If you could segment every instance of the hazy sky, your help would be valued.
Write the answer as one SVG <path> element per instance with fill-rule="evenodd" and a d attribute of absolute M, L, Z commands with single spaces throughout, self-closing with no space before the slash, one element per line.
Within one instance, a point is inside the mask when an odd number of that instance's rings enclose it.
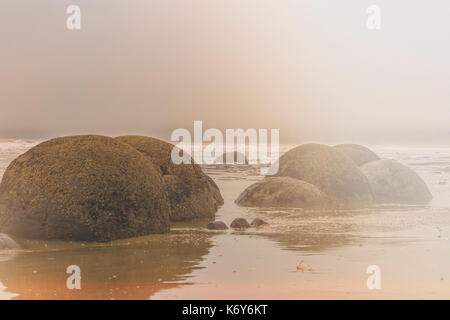
<path fill-rule="evenodd" d="M 279 128 L 281 140 L 287 142 L 313 141 L 331 143 L 338 142 L 444 144 L 450 140 L 450 5 L 448 1 L 402 0 L 369 1 L 359 0 L 324 1 L 320 0 L 193 0 L 0 0 L 0 137 L 49 137 L 83 133 L 152 135 L 168 140 L 173 129 L 181 127 L 191 128 L 194 120 L 203 120 L 204 127 L 227 128 Z M 69 4 L 80 5 L 82 12 L 82 30 L 70 32 L 66 27 L 66 9 Z M 382 8 L 381 30 L 368 30 L 366 9 L 373 3 Z"/>

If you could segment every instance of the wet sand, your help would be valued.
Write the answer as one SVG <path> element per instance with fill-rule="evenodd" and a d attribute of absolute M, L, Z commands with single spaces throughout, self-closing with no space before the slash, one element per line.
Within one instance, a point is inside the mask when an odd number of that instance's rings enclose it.
<path fill-rule="evenodd" d="M 393 157 L 410 165 L 417 162 L 416 170 L 427 182 L 435 198 L 430 207 L 384 207 L 353 211 L 305 211 L 296 209 L 275 210 L 237 207 L 234 202 L 239 193 L 252 183 L 261 178 L 253 168 L 245 166 L 221 168 L 209 166 L 203 168 L 217 182 L 225 201 L 216 218 L 229 224 L 236 217 L 244 217 L 250 220 L 257 216 L 270 223 L 265 226 L 244 231 L 209 231 L 205 229 L 206 220 L 175 224 L 170 235 L 155 235 L 103 244 L 32 241 L 22 241 L 26 249 L 0 252 L 0 299 L 396 299 L 450 299 L 450 232 L 449 187 L 446 183 L 445 162 L 446 154 L 436 155 L 429 150 L 398 153 L 387 148 L 379 151 L 382 156 Z M 66 267 L 73 264 L 81 266 L 82 290 L 67 290 L 66 285 Z M 369 265 L 378 265 L 381 269 L 381 290 L 369 290 L 366 285 L 367 277 L 366 270 Z M 300 260 L 307 270 L 296 270 Z"/>

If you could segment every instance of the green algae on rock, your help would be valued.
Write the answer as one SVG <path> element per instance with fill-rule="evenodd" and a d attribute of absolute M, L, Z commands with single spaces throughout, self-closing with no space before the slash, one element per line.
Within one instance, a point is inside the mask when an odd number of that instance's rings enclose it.
<path fill-rule="evenodd" d="M 107 241 L 169 231 L 169 215 L 170 207 L 166 195 L 162 177 L 149 159 L 135 149 L 112 138 L 95 135 L 85 135 L 57 138 L 41 143 L 17 158 L 11 163 L 4 174 L 0 187 L 0 230 L 5 233 L 29 239 L 91 241 Z"/>
<path fill-rule="evenodd" d="M 142 136 L 122 136 L 114 139 L 131 146 L 149 158 L 158 169 L 163 178 L 171 208 L 170 213 L 170 220 L 175 221 L 181 221 L 196 218 L 208 218 L 213 219 L 219 206 L 223 204 L 223 199 L 217 186 L 213 180 L 203 172 L 199 165 L 193 162 L 190 164 L 174 164 L 171 159 L 172 148 L 176 147 L 172 144 L 158 139 Z"/>

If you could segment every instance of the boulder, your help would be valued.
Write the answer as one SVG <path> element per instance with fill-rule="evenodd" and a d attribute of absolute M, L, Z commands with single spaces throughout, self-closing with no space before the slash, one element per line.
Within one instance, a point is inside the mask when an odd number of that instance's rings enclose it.
<path fill-rule="evenodd" d="M 426 184 L 418 175 L 418 174 L 408 167 L 394 160 L 377 160 L 360 166 L 362 171 L 368 179 L 372 188 L 375 202 L 381 204 L 412 204 L 423 205 L 428 203 L 432 200 L 432 196 Z"/>
<path fill-rule="evenodd" d="M 338 145 L 334 146 L 334 148 L 341 151 L 354 161 L 357 166 L 360 166 L 366 163 L 381 159 L 374 152 L 367 148 L 361 145 L 353 144 L 340 144 L 342 145 Z"/>
<path fill-rule="evenodd" d="M 165 233 L 169 231 L 169 203 L 166 196 L 163 180 L 159 172 L 148 158 L 134 148 L 109 137 L 94 135 L 84 135 L 58 138 L 41 143 L 17 158 L 11 163 L 4 174 L 0 187 L 0 231 L 19 237 L 30 239 L 87 241 L 102 241 L 139 236 L 155 233 Z"/>
<path fill-rule="evenodd" d="M 252 226 L 250 227 L 258 227 L 264 225 L 265 225 L 268 223 L 263 220 L 259 218 L 257 218 L 253 219 L 253 220 L 250 225 Z"/>
<path fill-rule="evenodd" d="M 259 182 L 255 183 L 242 192 L 235 202 L 239 205 L 249 207 L 283 207 L 306 208 L 312 208 L 325 207 L 327 204 L 327 196 L 315 186 L 309 183 L 289 177 L 268 177 Z"/>
<path fill-rule="evenodd" d="M 8 235 L 1 233 L 0 234 L 0 250 L 6 250 L 15 249 L 19 249 L 20 247 L 20 245 L 10 237 Z"/>
<path fill-rule="evenodd" d="M 212 230 L 227 230 L 228 228 L 226 224 L 224 222 L 220 221 L 216 221 L 208 223 L 207 228 L 207 229 Z"/>
<path fill-rule="evenodd" d="M 233 220 L 230 226 L 230 227 L 238 229 L 242 229 L 249 228 L 250 226 L 250 225 L 246 219 L 242 218 L 237 218 Z"/>
<path fill-rule="evenodd" d="M 369 182 L 362 172 L 351 159 L 342 152 L 332 147 L 318 144 L 305 144 L 292 149 L 279 158 L 279 169 L 277 176 L 283 177 L 284 176 L 290 177 L 307 182 L 314 185 L 320 190 L 326 194 L 333 203 L 333 207 L 359 207 L 371 204 L 372 200 L 372 194 Z"/>
<path fill-rule="evenodd" d="M 142 136 L 122 136 L 114 139 L 131 146 L 150 159 L 157 168 L 163 178 L 171 208 L 170 220 L 175 221 L 189 220 L 195 218 L 214 218 L 215 214 L 219 206 L 223 204 L 223 199 L 217 186 L 213 180 L 203 172 L 199 165 L 195 164 L 193 160 L 188 164 L 174 164 L 171 159 L 171 154 L 172 150 L 175 146 L 167 142 L 158 139 Z"/>

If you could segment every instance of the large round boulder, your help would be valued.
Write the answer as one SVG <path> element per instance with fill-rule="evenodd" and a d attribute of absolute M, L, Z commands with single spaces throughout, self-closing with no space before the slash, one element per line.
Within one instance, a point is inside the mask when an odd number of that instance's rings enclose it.
<path fill-rule="evenodd" d="M 351 144 L 340 144 L 342 145 L 338 145 L 334 146 L 334 148 L 341 151 L 354 161 L 357 166 L 360 166 L 366 163 L 381 159 L 375 153 L 366 147 L 362 146 L 363 145 Z"/>
<path fill-rule="evenodd" d="M 307 182 L 314 185 L 329 197 L 335 207 L 357 207 L 367 205 L 372 202 L 372 193 L 369 183 L 367 179 L 356 165 L 350 158 L 340 151 L 328 146 L 317 144 L 305 144 L 292 149 L 279 158 L 279 170 L 276 176 L 287 176 Z"/>
<path fill-rule="evenodd" d="M 255 183 L 242 192 L 235 202 L 239 205 L 249 207 L 282 207 L 305 208 L 305 209 L 312 208 L 327 207 L 327 196 L 315 186 L 309 183 L 289 177 L 268 177 L 259 182 Z"/>
<path fill-rule="evenodd" d="M 209 218 L 213 219 L 219 206 L 223 204 L 223 199 L 217 186 L 213 180 L 203 172 L 199 165 L 195 164 L 193 160 L 187 164 L 175 164 L 171 159 L 171 155 L 172 149 L 176 147 L 170 143 L 158 139 L 142 136 L 122 136 L 115 139 L 131 146 L 150 159 L 158 169 L 163 178 L 171 209 L 170 219 L 173 221 L 187 220 L 195 218 Z"/>
<path fill-rule="evenodd" d="M 394 160 L 377 160 L 366 164 L 361 167 L 362 171 L 368 179 L 372 188 L 375 202 L 381 204 L 416 204 L 421 205 L 429 203 L 433 198 L 426 184 L 418 175 L 418 174 L 408 167 Z"/>
<path fill-rule="evenodd" d="M 169 205 L 165 192 L 162 177 L 149 159 L 130 146 L 108 137 L 93 135 L 84 135 L 58 138 L 41 143 L 17 158 L 11 163 L 4 174 L 0 187 L 0 231 L 23 238 L 36 239 L 87 241 L 106 241 L 169 231 Z"/>

